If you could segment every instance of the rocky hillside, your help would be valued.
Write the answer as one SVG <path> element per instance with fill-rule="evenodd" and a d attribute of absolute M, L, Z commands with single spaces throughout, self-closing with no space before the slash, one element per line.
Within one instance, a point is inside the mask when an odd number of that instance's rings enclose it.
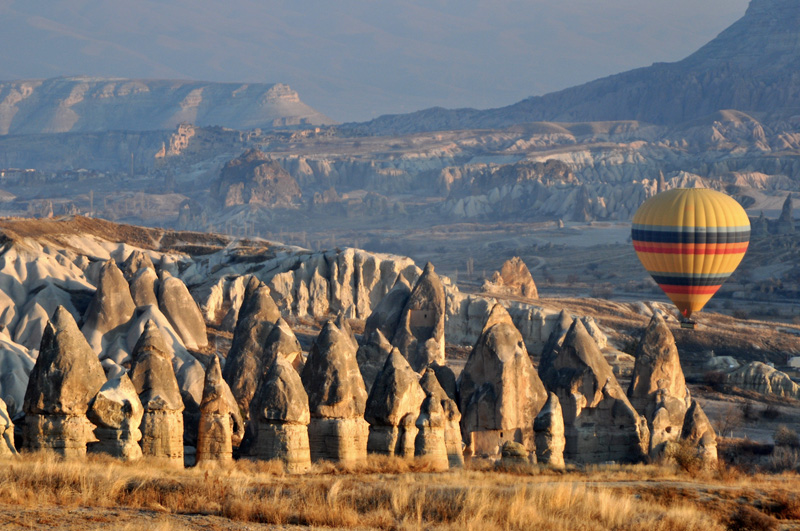
<path fill-rule="evenodd" d="M 256 128 L 269 129 L 277 127 L 331 124 L 331 120 L 302 102 L 296 92 L 284 84 L 213 83 L 193 81 L 71 77 L 63 77 L 44 80 L 25 80 L 0 83 L 0 135 L 128 130 L 141 131 L 171 129 L 183 122 L 207 126 L 221 126 L 246 130 Z"/>
<path fill-rule="evenodd" d="M 405 115 L 384 116 L 364 124 L 353 125 L 354 129 L 370 134 L 406 133 L 416 131 L 503 127 L 511 124 L 546 120 L 564 122 L 618 120 L 638 120 L 658 124 L 677 124 L 726 109 L 766 113 L 787 117 L 795 114 L 798 107 L 796 95 L 800 86 L 800 79 L 795 74 L 800 63 L 800 4 L 791 0 L 752 0 L 745 15 L 716 38 L 690 56 L 676 63 L 658 63 L 543 96 L 530 98 L 510 106 L 489 110 L 433 108 Z"/>

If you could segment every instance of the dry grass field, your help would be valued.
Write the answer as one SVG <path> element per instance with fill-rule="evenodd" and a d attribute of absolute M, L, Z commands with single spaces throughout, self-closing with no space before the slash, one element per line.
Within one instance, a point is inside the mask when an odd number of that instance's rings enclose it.
<path fill-rule="evenodd" d="M 215 530 L 230 529 L 425 529 L 650 530 L 800 529 L 800 478 L 796 474 L 748 475 L 727 466 L 704 471 L 665 465 L 603 466 L 559 471 L 528 465 L 504 468 L 474 461 L 463 469 L 442 473 L 429 473 L 425 463 L 373 457 L 358 468 L 343 469 L 327 463 L 315 465 L 309 475 L 287 476 L 277 464 L 240 461 L 226 468 L 171 470 L 149 463 L 126 464 L 104 458 L 91 457 L 83 461 L 62 461 L 50 453 L 30 454 L 0 464 L 0 529 L 110 529 L 163 531 L 189 529 Z"/>

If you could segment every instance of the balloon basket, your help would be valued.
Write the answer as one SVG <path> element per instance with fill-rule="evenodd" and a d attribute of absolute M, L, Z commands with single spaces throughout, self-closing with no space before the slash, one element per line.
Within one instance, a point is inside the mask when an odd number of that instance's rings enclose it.
<path fill-rule="evenodd" d="M 697 325 L 696 321 L 695 321 L 688 319 L 681 319 L 680 324 L 681 328 L 685 329 L 689 329 L 693 330 L 696 329 L 696 325 Z"/>

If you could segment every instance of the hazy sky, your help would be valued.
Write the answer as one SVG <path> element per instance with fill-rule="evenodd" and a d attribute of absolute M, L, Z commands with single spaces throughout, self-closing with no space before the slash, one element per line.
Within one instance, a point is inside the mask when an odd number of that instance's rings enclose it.
<path fill-rule="evenodd" d="M 395 2 L 365 0 L 0 0 L 0 80 L 71 75 L 192 79 L 216 81 L 286 83 L 299 92 L 301 99 L 337 121 L 359 121 L 390 113 L 408 112 L 434 106 L 487 108 L 496 107 L 655 62 L 681 60 L 744 14 L 748 0 L 549 0 L 414 0 Z"/>

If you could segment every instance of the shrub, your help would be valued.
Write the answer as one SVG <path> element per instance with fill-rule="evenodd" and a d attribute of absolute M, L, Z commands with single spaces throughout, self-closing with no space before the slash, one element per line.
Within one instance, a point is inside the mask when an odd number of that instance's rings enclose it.
<path fill-rule="evenodd" d="M 732 315 L 734 318 L 742 320 L 746 320 L 750 317 L 749 316 L 748 312 L 743 309 L 740 308 L 733 310 Z"/>
<path fill-rule="evenodd" d="M 777 523 L 774 519 L 747 505 L 742 505 L 728 518 L 727 529 L 734 531 L 771 531 L 777 529 Z"/>
<path fill-rule="evenodd" d="M 789 471 L 796 471 L 800 469 L 800 453 L 797 449 L 785 446 L 776 446 L 773 450 L 772 454 L 768 458 L 766 467 L 769 471 L 777 473 Z"/>
<path fill-rule="evenodd" d="M 720 392 L 724 389 L 726 382 L 726 375 L 721 371 L 708 371 L 703 375 L 703 379 L 704 383 L 713 389 Z"/>
<path fill-rule="evenodd" d="M 784 425 L 779 425 L 773 436 L 774 441 L 776 446 L 784 446 L 792 448 L 800 448 L 800 437 L 796 431 L 791 429 Z"/>
<path fill-rule="evenodd" d="M 691 477 L 694 477 L 701 472 L 704 467 L 704 462 L 694 444 L 686 440 L 682 440 L 677 443 L 669 446 L 668 455 L 674 459 L 677 465 Z"/>
<path fill-rule="evenodd" d="M 780 411 L 777 406 L 773 404 L 768 404 L 765 408 L 761 413 L 762 417 L 769 420 L 774 420 L 780 416 Z"/>

